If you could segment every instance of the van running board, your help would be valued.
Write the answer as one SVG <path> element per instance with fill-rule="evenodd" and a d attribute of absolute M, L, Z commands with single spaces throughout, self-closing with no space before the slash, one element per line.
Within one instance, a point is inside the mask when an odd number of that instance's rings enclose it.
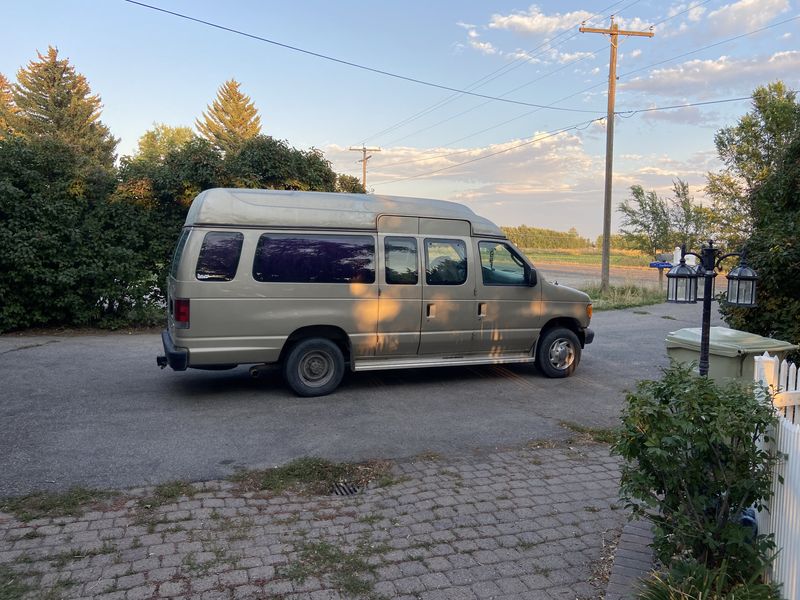
<path fill-rule="evenodd" d="M 530 363 L 534 361 L 534 357 L 529 353 L 511 353 L 503 355 L 473 355 L 454 357 L 450 358 L 441 356 L 429 357 L 386 359 L 376 358 L 369 358 L 357 360 L 354 365 L 353 371 L 363 371 L 450 366 L 460 366 L 494 364 L 525 363 Z"/>

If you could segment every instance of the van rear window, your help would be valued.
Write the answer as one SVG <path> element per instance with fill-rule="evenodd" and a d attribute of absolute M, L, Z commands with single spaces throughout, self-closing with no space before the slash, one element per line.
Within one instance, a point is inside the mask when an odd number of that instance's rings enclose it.
<path fill-rule="evenodd" d="M 188 228 L 184 228 L 182 231 L 174 252 L 170 271 L 170 275 L 174 278 L 177 278 L 178 271 L 181 259 L 190 231 Z"/>
<path fill-rule="evenodd" d="M 347 235 L 264 234 L 260 237 L 256 251 L 253 268 L 253 278 L 261 282 L 312 283 L 375 283 L 375 244 L 373 236 Z"/>
<path fill-rule="evenodd" d="M 243 243 L 243 234 L 236 232 L 209 232 L 205 236 L 198 259 L 196 270 L 196 279 L 204 281 L 230 281 L 235 277 Z"/>

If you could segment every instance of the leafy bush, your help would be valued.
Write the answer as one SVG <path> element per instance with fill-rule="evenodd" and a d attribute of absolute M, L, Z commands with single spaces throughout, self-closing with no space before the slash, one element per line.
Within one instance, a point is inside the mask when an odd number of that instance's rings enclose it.
<path fill-rule="evenodd" d="M 62 143 L 54 141 L 27 141 L 17 137 L 0 141 L 0 273 L 0 331 L 52 324 L 115 324 L 132 321 L 149 324 L 159 301 L 155 290 L 157 263 L 152 252 L 157 220 L 154 210 L 128 202 L 116 202 L 108 197 L 114 183 L 89 178 L 74 151 Z"/>
<path fill-rule="evenodd" d="M 788 149 L 781 164 L 755 192 L 751 198 L 754 221 L 753 234 L 747 243 L 748 261 L 759 274 L 757 292 L 758 309 L 742 309 L 721 302 L 720 308 L 722 315 L 731 327 L 800 344 L 800 217 L 800 137 Z"/>
<path fill-rule="evenodd" d="M 674 559 L 693 559 L 712 570 L 725 564 L 731 583 L 745 582 L 762 573 L 767 563 L 767 554 L 775 546 L 771 536 L 757 535 L 738 523 L 743 511 L 754 505 L 760 511 L 770 492 L 772 468 L 777 460 L 776 454 L 759 446 L 758 441 L 775 421 L 775 414 L 769 402 L 758 400 L 751 387 L 734 381 L 722 386 L 707 378 L 694 375 L 690 367 L 673 364 L 659 381 L 640 381 L 635 392 L 628 395 L 619 436 L 612 450 L 624 459 L 621 481 L 622 495 L 635 516 L 647 518 L 654 523 L 654 545 L 658 558 L 667 565 Z"/>
<path fill-rule="evenodd" d="M 779 590 L 776 585 L 761 582 L 759 577 L 752 577 L 747 581 L 732 581 L 726 562 L 715 569 L 710 569 L 699 563 L 690 560 L 677 563 L 664 575 L 655 574 L 644 583 L 643 590 L 638 596 L 639 600 L 732 600 L 780 600 Z"/>

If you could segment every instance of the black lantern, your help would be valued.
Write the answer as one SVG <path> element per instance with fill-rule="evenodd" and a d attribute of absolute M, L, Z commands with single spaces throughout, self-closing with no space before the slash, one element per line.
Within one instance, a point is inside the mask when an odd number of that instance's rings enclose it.
<path fill-rule="evenodd" d="M 698 276 L 694 268 L 686 264 L 685 259 L 681 258 L 679 264 L 671 268 L 666 276 L 668 281 L 667 292 L 667 301 L 675 303 L 696 303 L 697 299 L 697 286 Z"/>
<path fill-rule="evenodd" d="M 705 291 L 705 282 L 706 270 L 703 266 L 702 263 L 698 263 L 695 268 L 695 270 L 697 277 L 697 301 L 704 301 Z M 715 277 L 712 280 L 712 291 L 711 296 L 713 299 L 714 293 L 714 289 Z"/>
<path fill-rule="evenodd" d="M 728 283 L 727 302 L 733 305 L 744 307 L 756 307 L 756 285 L 758 277 L 755 271 L 743 261 L 727 274 Z"/>
<path fill-rule="evenodd" d="M 694 303 L 698 300 L 698 279 L 702 284 L 702 293 L 700 297 L 703 303 L 699 370 L 700 376 L 707 376 L 709 368 L 709 359 L 711 304 L 713 298 L 714 280 L 723 260 L 733 256 L 738 256 L 742 259 L 740 265 L 730 271 L 728 275 L 728 303 L 743 307 L 756 307 L 755 299 L 757 275 L 754 270 L 746 265 L 744 254 L 732 253 L 720 256 L 720 251 L 711 240 L 701 248 L 701 253 L 687 252 L 685 246 L 681 247 L 681 262 L 667 273 L 668 283 L 667 302 Z M 686 265 L 685 260 L 686 254 L 700 259 L 696 268 Z"/>

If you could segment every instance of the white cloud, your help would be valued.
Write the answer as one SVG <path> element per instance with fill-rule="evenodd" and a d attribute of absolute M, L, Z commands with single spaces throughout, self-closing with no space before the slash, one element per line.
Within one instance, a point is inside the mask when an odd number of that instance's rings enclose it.
<path fill-rule="evenodd" d="M 636 49 L 630 52 L 630 57 L 633 58 L 637 58 L 642 54 L 642 50 L 640 49 Z"/>
<path fill-rule="evenodd" d="M 719 35 L 731 34 L 756 29 L 767 24 L 776 16 L 790 9 L 789 0 L 741 0 L 726 5 L 708 14 L 708 20 L 714 32 Z"/>
<path fill-rule="evenodd" d="M 533 5 L 526 11 L 516 11 L 508 15 L 493 14 L 490 20 L 489 27 L 495 29 L 504 29 L 524 34 L 542 34 L 546 35 L 574 27 L 581 22 L 592 17 L 593 13 L 581 10 L 564 13 L 555 13 L 550 15 L 544 14 L 537 5 Z"/>
<path fill-rule="evenodd" d="M 768 57 L 757 57 L 750 59 L 734 59 L 723 55 L 719 59 L 691 60 L 675 67 L 653 70 L 647 77 L 634 79 L 621 84 L 621 88 L 646 92 L 672 98 L 685 96 L 700 97 L 718 96 L 722 91 L 735 91 L 739 93 L 749 93 L 754 86 L 773 79 L 785 78 L 787 74 L 800 72 L 800 51 L 793 51 L 778 52 Z"/>

